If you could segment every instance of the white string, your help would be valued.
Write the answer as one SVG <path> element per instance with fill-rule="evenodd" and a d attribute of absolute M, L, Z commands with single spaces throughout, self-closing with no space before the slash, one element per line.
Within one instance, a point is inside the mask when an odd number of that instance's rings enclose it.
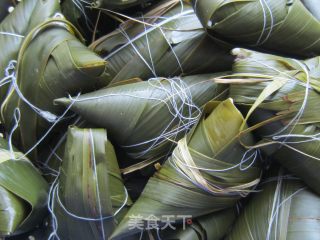
<path fill-rule="evenodd" d="M 266 240 L 269 240 L 270 238 L 271 231 L 272 227 L 272 224 L 275 218 L 276 216 L 277 218 L 280 209 L 283 204 L 285 203 L 297 194 L 306 189 L 306 187 L 304 187 L 299 189 L 293 193 L 285 199 L 279 204 L 278 203 L 274 212 L 274 209 L 272 209 L 271 217 L 269 223 L 268 231 L 267 233 Z M 276 236 L 277 232 L 278 231 L 274 231 Z M 280 197 L 278 197 L 278 200 L 280 200 Z M 275 240 L 277 237 L 275 236 Z M 278 221 L 278 219 L 275 220 Z M 277 230 L 277 227 L 276 229 Z"/>
<path fill-rule="evenodd" d="M 51 153 L 61 162 L 62 162 L 62 158 L 54 151 L 52 150 L 54 149 L 51 149 Z"/>
<path fill-rule="evenodd" d="M 257 46 L 260 45 L 264 44 L 269 38 L 272 32 L 274 25 L 274 19 L 272 11 L 268 3 L 264 0 L 259 0 L 259 2 L 262 8 L 263 14 L 263 27 L 260 35 L 255 45 Z M 270 15 L 270 28 L 268 33 L 264 40 L 262 40 L 264 34 L 265 34 L 267 26 L 267 15 L 266 10 L 264 5 L 266 5 L 268 11 Z"/>
<path fill-rule="evenodd" d="M 37 142 L 34 146 L 32 146 L 22 157 L 18 158 L 21 159 L 25 157 L 37 147 L 47 136 L 57 124 L 58 123 L 61 121 L 71 108 L 75 102 L 73 100 L 71 103 L 61 116 L 60 115 L 57 119 L 51 126 L 47 131 Z M 76 98 L 77 99 L 80 95 L 80 93 L 79 93 Z"/>
<path fill-rule="evenodd" d="M 3 35 L 16 37 L 20 38 L 24 38 L 24 36 L 19 34 L 7 32 L 4 32 L 0 31 L 0 34 Z"/>
<path fill-rule="evenodd" d="M 16 60 L 10 60 L 6 68 L 4 74 L 5 72 L 5 77 L 0 81 L 1 85 L 2 86 L 10 82 L 12 82 L 12 78 L 14 77 L 15 73 L 14 74 L 15 66 L 17 62 Z"/>
<path fill-rule="evenodd" d="M 263 27 L 260 35 L 256 43 L 256 45 L 260 45 L 259 44 L 262 38 L 265 31 L 267 22 L 266 17 L 266 13 L 264 5 L 262 0 L 259 0 L 259 2 L 262 8 L 263 14 Z"/>
<path fill-rule="evenodd" d="M 93 32 L 92 26 L 93 28 L 93 23 L 91 21 L 88 17 L 83 6 L 80 2 L 80 1 L 86 4 L 92 5 L 93 4 L 82 0 L 78 1 L 80 0 L 72 0 L 72 1 L 76 7 L 80 10 L 81 13 L 84 17 L 86 25 L 89 30 L 89 31 Z"/>
<path fill-rule="evenodd" d="M 65 132 L 62 137 L 61 137 L 56 145 L 55 145 L 53 150 L 48 157 L 45 162 L 46 165 L 48 165 L 50 160 L 51 160 L 52 156 L 55 155 L 58 157 L 58 155 L 56 153 L 57 149 L 63 144 L 67 136 L 67 132 Z M 75 121 L 70 125 L 75 125 L 82 119 L 79 117 L 75 119 Z M 62 159 L 58 159 L 61 160 L 62 162 Z"/>
<path fill-rule="evenodd" d="M 149 41 L 148 34 L 146 34 L 146 41 L 149 55 L 151 63 L 152 68 L 153 70 L 154 76 L 157 76 L 153 60 L 151 51 Z M 144 16 L 142 13 L 142 18 L 144 23 L 144 27 L 145 31 L 147 30 L 146 25 L 144 21 Z"/>
<path fill-rule="evenodd" d="M 59 161 L 59 165 L 63 161 L 61 157 L 56 153 L 57 149 L 63 144 L 67 136 L 67 132 L 65 132 L 53 149 L 50 146 L 50 153 L 46 160 L 47 161 L 37 161 L 38 165 L 43 165 L 39 167 L 42 171 L 43 172 L 44 172 L 48 171 L 47 175 L 59 176 L 59 172 L 49 166 L 49 162 L 52 158 L 54 155 Z M 81 119 L 79 116 L 71 125 L 74 125 L 78 123 Z M 63 117 L 62 119 L 64 119 Z"/>
<path fill-rule="evenodd" d="M 37 161 L 37 167 L 42 170 L 42 172 L 50 171 L 49 172 L 48 174 L 51 175 L 57 176 L 59 173 L 60 172 L 48 166 L 44 163 L 40 161 Z"/>
<path fill-rule="evenodd" d="M 184 69 L 183 71 L 182 65 L 174 49 L 168 39 L 166 35 L 163 31 L 161 27 L 159 27 L 159 29 L 161 32 L 164 38 L 168 44 L 173 54 L 176 59 L 178 64 L 181 71 L 181 74 L 184 74 Z"/>
<path fill-rule="evenodd" d="M 39 167 L 39 169 L 40 169 L 43 176 L 51 176 L 55 178 L 58 176 L 56 173 L 52 172 L 44 172 L 45 170 L 46 169 L 42 170 L 44 169 Z"/>
<path fill-rule="evenodd" d="M 17 82 L 15 71 L 15 67 L 17 63 L 17 61 L 15 60 L 11 60 L 5 70 L 5 78 L 1 80 L 1 86 L 8 83 L 9 81 L 7 80 L 11 79 L 11 82 L 12 86 L 20 98 L 33 110 L 39 115 L 43 118 L 47 120 L 49 122 L 54 122 L 57 120 L 57 116 L 47 111 L 42 110 L 34 105 L 24 97 L 18 86 L 16 80 Z M 2 82 L 5 81 L 4 83 Z"/>
<path fill-rule="evenodd" d="M 274 19 L 272 10 L 269 5 L 266 1 L 267 0 L 263 0 L 263 1 L 265 4 L 269 12 L 270 16 L 270 29 L 266 37 L 260 44 L 260 45 L 264 44 L 267 40 L 269 40 L 270 37 L 274 27 Z"/>
<path fill-rule="evenodd" d="M 96 166 L 95 149 L 94 140 L 92 132 L 92 129 L 89 130 L 90 134 L 90 138 L 91 152 L 91 159 L 93 159 L 93 164 L 94 172 L 95 176 L 96 184 L 98 203 L 100 219 L 100 224 L 102 232 L 102 236 L 104 240 L 105 240 L 105 231 L 104 224 L 102 218 L 102 210 L 100 194 L 99 182 L 98 180 L 99 178 L 97 172 Z"/>
<path fill-rule="evenodd" d="M 283 180 L 283 179 L 279 177 L 281 176 L 279 172 L 279 174 L 278 179 L 274 195 L 274 199 L 273 200 L 271 213 L 269 221 L 268 229 L 266 239 L 268 240 L 270 237 L 272 229 L 272 217 L 275 211 L 276 211 L 276 207 L 279 206 L 279 203 L 281 195 L 281 191 Z M 277 226 L 275 229 L 277 230 Z M 276 230 L 275 233 L 276 234 Z M 276 239 L 276 235 L 275 236 Z"/>
<path fill-rule="evenodd" d="M 84 3 L 88 5 L 89 6 L 93 6 L 94 4 L 94 2 L 90 2 L 83 0 L 79 0 L 79 1 Z"/>
<path fill-rule="evenodd" d="M 0 88 L 5 85 L 11 82 L 11 80 L 12 76 L 7 76 L 3 78 L 0 82 Z"/>
<path fill-rule="evenodd" d="M 315 141 L 319 141 L 320 139 L 320 133 L 317 134 L 309 135 L 294 134 L 286 135 L 279 135 L 274 137 L 275 141 L 276 140 L 284 138 L 302 138 L 302 139 L 306 138 L 306 140 L 297 140 L 287 141 L 284 143 L 289 144 L 295 144 L 306 143 Z"/>
<path fill-rule="evenodd" d="M 33 110 L 40 116 L 46 120 L 51 123 L 56 121 L 58 117 L 54 114 L 48 111 L 46 111 L 42 110 L 34 105 L 24 97 L 24 96 L 20 90 L 16 82 L 16 78 L 14 76 L 12 79 L 13 86 L 16 92 L 20 98 L 21 99 Z"/>
<path fill-rule="evenodd" d="M 97 221 L 101 221 L 113 218 L 126 206 L 128 199 L 128 193 L 126 188 L 124 186 L 125 197 L 124 201 L 120 207 L 120 208 L 117 209 L 113 215 L 97 218 L 90 218 L 77 215 L 69 211 L 64 205 L 60 199 L 58 190 L 56 190 L 55 195 L 60 206 L 64 211 L 65 213 L 74 218 L 78 220 L 87 221 L 93 221 L 93 222 Z"/>
<path fill-rule="evenodd" d="M 9 134 L 8 141 L 9 149 L 11 157 L 11 159 L 15 160 L 16 159 L 15 156 L 12 143 L 12 138 L 13 134 L 18 127 L 19 125 L 21 115 L 20 112 L 19 108 L 15 108 L 13 116 L 15 124 L 14 125 Z"/>
<path fill-rule="evenodd" d="M 60 170 L 59 169 L 59 173 L 56 177 L 49 190 L 48 199 L 48 209 L 50 213 L 51 217 L 52 225 L 52 231 L 49 236 L 48 239 L 49 240 L 57 238 L 59 240 L 60 240 L 60 236 L 59 238 L 57 231 L 58 231 L 58 223 L 57 218 L 54 211 L 55 205 L 55 192 L 57 191 L 58 187 L 57 181 L 60 174 Z"/>

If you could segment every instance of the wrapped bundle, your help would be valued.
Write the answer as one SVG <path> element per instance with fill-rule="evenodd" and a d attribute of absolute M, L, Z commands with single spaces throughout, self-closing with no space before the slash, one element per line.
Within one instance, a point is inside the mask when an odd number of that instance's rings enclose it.
<path fill-rule="evenodd" d="M 82 129 L 74 127 L 70 127 L 68 131 L 67 142 L 59 177 L 57 183 L 53 187 L 51 203 L 56 226 L 54 228 L 61 239 L 107 239 L 110 235 L 117 223 L 122 217 L 131 201 L 123 184 L 114 150 L 112 144 L 108 141 L 106 131 L 102 129 Z"/>
<path fill-rule="evenodd" d="M 200 217 L 196 219 L 187 219 L 184 225 L 176 227 L 165 229 L 159 233 L 160 239 L 171 240 L 203 240 L 207 239 L 214 240 L 221 240 L 226 234 L 230 228 L 234 220 L 236 215 L 234 209 L 229 209 L 218 212 Z"/>
<path fill-rule="evenodd" d="M 193 0 L 195 10 L 199 18 L 203 25 L 213 37 L 249 47 L 302 57 L 312 57 L 316 55 L 320 55 L 320 43 L 318 40 L 320 37 L 320 21 L 316 18 L 318 14 L 313 15 L 313 11 L 309 11 L 300 0 L 294 0 L 290 1 L 286 0 L 231 0 L 227 1 L 223 0 Z"/>
<path fill-rule="evenodd" d="M 47 205 L 48 185 L 40 173 L 23 154 L 14 149 L 11 152 L 6 142 L 3 138 L 0 138 L 0 238 L 23 233 L 31 230 L 41 222 L 45 216 L 47 211 Z"/>
<path fill-rule="evenodd" d="M 263 190 L 255 194 L 240 216 L 238 218 L 230 234 L 226 239 L 231 240 L 264 239 L 268 240 L 283 239 L 290 240 L 301 239 L 316 240 L 320 239 L 320 197 L 306 187 L 301 181 L 289 179 L 285 179 L 280 175 L 276 181 L 270 179 L 271 182 L 266 181 L 266 183 L 262 184 Z"/>
<path fill-rule="evenodd" d="M 32 30 L 25 38 L 19 54 L 16 70 L 16 76 L 12 77 L 13 86 L 9 94 L 2 105 L 1 112 L 1 117 L 8 133 L 14 124 L 13 112 L 18 107 L 20 111 L 20 124 L 14 136 L 15 143 L 19 143 L 20 148 L 27 152 L 30 150 L 51 126 L 61 120 L 60 116 L 63 112 L 63 109 L 53 105 L 53 100 L 58 97 L 67 96 L 68 93 L 73 94 L 89 91 L 95 88 L 97 82 L 104 73 L 105 65 L 105 61 L 87 48 L 77 39 L 80 35 L 74 27 L 67 21 L 57 17 L 44 22 Z M 37 160 L 37 152 L 34 151 L 32 157 L 33 162 Z M 32 67 L 29 66 L 32 61 Z"/>
<path fill-rule="evenodd" d="M 2 79 L 0 86 L 0 106 L 4 99 L 7 94 L 9 87 L 9 82 L 2 78 L 6 77 L 6 69 L 8 65 L 11 60 L 16 60 L 24 38 L 31 30 L 44 21 L 49 18 L 55 15 L 55 13 L 59 11 L 59 1 L 57 0 L 44 1 L 40 0 L 27 0 L 20 3 L 11 14 L 6 17 L 0 24 L 0 44 L 1 48 L 0 55 L 0 79 Z M 7 2 L 2 0 L 1 0 L 1 2 Z"/>
<path fill-rule="evenodd" d="M 230 82 L 233 78 L 235 84 L 231 84 L 230 89 L 230 97 L 234 98 L 235 102 L 239 104 L 243 104 L 251 107 L 247 116 L 252 125 L 261 125 L 257 133 L 263 140 L 266 146 L 265 151 L 293 173 L 303 179 L 315 192 L 320 193 L 320 178 L 318 171 L 320 164 L 320 145 L 319 138 L 320 130 L 319 126 L 320 118 L 320 113 L 317 111 L 320 98 L 319 92 L 320 88 L 320 77 L 319 73 L 320 67 L 320 61 L 319 57 L 307 60 L 302 62 L 297 60 L 259 53 L 242 49 L 237 49 L 233 52 L 238 56 L 234 68 L 235 74 L 226 80 Z"/>
<path fill-rule="evenodd" d="M 149 81 L 123 82 L 128 84 L 126 84 L 103 89 L 80 96 L 76 99 L 65 98 L 56 100 L 56 103 L 68 106 L 73 102 L 70 109 L 75 112 L 88 122 L 107 129 L 113 140 L 133 159 L 145 160 L 144 164 L 150 164 L 167 155 L 175 142 L 184 136 L 184 135 L 198 120 L 201 114 L 200 107 L 205 105 L 210 100 L 223 94 L 226 89 L 224 86 L 216 84 L 211 80 L 217 74 L 210 74 L 206 75 L 198 75 L 180 78 L 168 79 L 160 78 L 150 79 Z"/>
<path fill-rule="evenodd" d="M 177 76 L 181 74 L 189 75 L 193 74 L 223 71 L 230 70 L 233 59 L 229 53 L 230 49 L 220 45 L 215 45 L 207 35 L 204 30 L 189 4 L 185 4 L 181 5 L 181 1 L 175 0 L 170 0 L 162 3 L 154 8 L 145 15 L 135 21 L 132 20 L 122 23 L 118 29 L 103 37 L 102 37 L 89 46 L 102 57 L 109 62 L 106 71 L 109 74 L 108 81 L 115 82 L 136 77 L 146 79 L 159 76 L 164 77 L 170 77 Z"/>
<path fill-rule="evenodd" d="M 132 227 L 132 217 L 139 216 L 143 226 L 147 228 L 147 224 L 150 218 L 157 221 L 159 228 L 166 224 L 183 220 L 183 216 L 188 216 L 193 218 L 232 207 L 242 197 L 247 196 L 259 181 L 261 173 L 258 160 L 254 154 L 248 155 L 246 150 L 239 141 L 238 134 L 244 119 L 241 114 L 233 104 L 232 100 L 228 99 L 214 108 L 214 102 L 205 110 L 211 112 L 209 116 L 201 120 L 196 128 L 185 137 L 179 141 L 171 156 L 154 176 L 150 178 L 140 197 L 130 209 L 112 235 L 111 239 L 122 239 L 128 235 L 135 233 L 140 230 Z M 247 144 L 253 143 L 252 136 L 248 135 L 242 141 Z"/>

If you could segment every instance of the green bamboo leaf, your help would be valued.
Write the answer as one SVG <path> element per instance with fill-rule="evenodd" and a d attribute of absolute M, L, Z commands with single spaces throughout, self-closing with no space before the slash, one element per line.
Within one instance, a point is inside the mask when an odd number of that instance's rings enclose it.
<path fill-rule="evenodd" d="M 188 220 L 181 226 L 174 227 L 175 229 L 170 228 L 162 230 L 159 234 L 161 239 L 172 240 L 203 240 L 207 239 L 214 240 L 219 240 L 223 238 L 230 228 L 234 220 L 236 215 L 234 209 L 225 210 L 211 214 L 206 215 L 192 220 L 192 224 L 188 224 Z"/>
<path fill-rule="evenodd" d="M 303 57 L 311 57 L 320 54 L 320 21 L 316 18 L 320 15 L 313 14 L 319 7 L 311 11 L 306 8 L 300 0 L 294 0 L 290 1 L 284 0 L 269 0 L 265 1 L 251 0 L 207 0 L 199 1 L 193 0 L 194 9 L 203 25 L 213 37 L 241 45 L 258 49 L 274 51 L 279 53 L 293 55 Z M 309 2 L 306 7 L 310 7 Z"/>
<path fill-rule="evenodd" d="M 304 239 L 315 240 L 320 238 L 320 224 L 319 220 L 320 214 L 320 197 L 308 189 L 301 181 L 290 179 L 285 179 L 285 176 L 280 175 L 278 178 L 266 182 L 262 184 L 263 190 L 255 194 L 251 200 L 237 220 L 230 234 L 226 239 L 231 240 L 264 239 L 268 240 L 279 239 L 293 240 Z"/>
<path fill-rule="evenodd" d="M 48 185 L 39 172 L 23 154 L 14 149 L 14 157 L 17 158 L 13 160 L 7 144 L 5 140 L 1 138 L 0 141 L 1 148 L 0 157 L 0 230 L 0 236 L 9 236 L 26 232 L 31 230 L 44 219 L 47 209 L 47 203 Z"/>
<path fill-rule="evenodd" d="M 108 141 L 105 129 L 82 129 L 75 127 L 69 127 L 67 141 L 65 151 L 58 181 L 54 188 L 52 201 L 54 201 L 53 211 L 57 220 L 57 231 L 59 237 L 63 239 L 107 239 L 115 227 L 127 210 L 132 203 L 128 196 L 122 180 L 114 150 L 112 144 Z"/>
<path fill-rule="evenodd" d="M 61 18 L 54 18 L 42 23 L 31 31 L 24 41 L 19 54 L 16 73 L 16 84 L 19 89 L 20 94 L 16 88 L 12 88 L 1 108 L 1 116 L 8 133 L 14 124 L 13 115 L 15 108 L 19 107 L 21 116 L 19 127 L 15 133 L 14 139 L 25 152 L 29 151 L 59 117 L 64 112 L 63 108 L 53 105 L 53 99 L 66 96 L 68 94 L 75 94 L 92 90 L 104 73 L 105 65 L 105 61 L 84 46 L 76 37 L 82 37 L 71 24 Z M 37 161 L 37 151 L 33 151 L 32 160 Z M 29 67 L 32 60 L 33 67 Z"/>
<path fill-rule="evenodd" d="M 130 157 L 140 160 L 146 160 L 149 164 L 159 159 L 164 157 L 171 152 L 170 150 L 176 141 L 183 137 L 186 132 L 196 123 L 201 114 L 200 108 L 213 98 L 218 97 L 224 93 L 226 89 L 225 86 L 215 84 L 211 79 L 218 75 L 214 74 L 208 74 L 206 75 L 198 75 L 179 78 L 168 79 L 160 78 L 151 79 L 147 82 L 138 82 L 115 86 L 79 96 L 71 106 L 71 110 L 77 113 L 87 121 L 100 127 L 108 129 L 110 135 L 115 141 Z M 64 98 L 56 100 L 56 103 L 68 106 L 74 100 L 70 99 Z"/>
<path fill-rule="evenodd" d="M 182 221 L 182 215 L 188 215 L 194 217 L 193 218 L 231 207 L 242 197 L 248 195 L 252 189 L 259 181 L 261 172 L 258 160 L 252 158 L 248 161 L 242 162 L 242 166 L 239 166 L 242 156 L 244 156 L 246 151 L 239 141 L 238 136 L 243 119 L 242 115 L 233 104 L 232 100 L 228 99 L 220 104 L 211 111 L 207 110 L 211 114 L 206 118 L 202 119 L 197 127 L 188 135 L 179 141 L 172 155 L 155 175 L 150 178 L 145 188 L 140 197 L 131 208 L 115 231 L 112 235 L 111 239 L 121 239 L 140 230 L 131 226 L 135 216 L 140 216 L 142 222 L 148 222 L 149 216 L 155 216 L 159 222 L 166 223 L 165 216 L 171 216 L 171 221 Z M 249 134 L 244 142 L 249 143 L 255 142 Z"/>
<path fill-rule="evenodd" d="M 5 70 L 11 60 L 17 60 L 19 50 L 22 44 L 24 37 L 35 27 L 47 19 L 51 17 L 60 10 L 59 1 L 57 0 L 44 1 L 40 0 L 29 0 L 27 1 L 23 1 L 16 7 L 14 11 L 3 20 L 0 24 L 0 44 L 1 48 L 0 55 L 0 80 L 5 76 Z M 0 103 L 1 105 L 4 99 L 7 94 L 10 84 L 5 84 L 7 85 L 1 86 L 0 93 Z"/>
<path fill-rule="evenodd" d="M 252 112 L 249 122 L 254 125 L 272 118 L 275 116 L 282 116 L 282 120 L 268 124 L 260 128 L 257 133 L 264 141 L 268 143 L 273 142 L 273 146 L 264 149 L 268 155 L 271 155 L 292 172 L 298 176 L 310 186 L 315 192 L 320 193 L 320 178 L 317 170 L 320 166 L 320 144 L 319 140 L 320 128 L 319 129 L 320 115 L 317 110 L 320 99 L 319 90 L 320 83 L 319 68 L 320 70 L 319 57 L 317 57 L 303 61 L 265 54 L 242 49 L 234 51 L 238 58 L 233 67 L 234 75 L 227 77 L 227 80 L 237 79 L 238 83 L 230 85 L 230 97 L 234 98 L 236 103 L 248 106 L 250 113 Z M 274 82 L 278 82 L 281 86 L 277 91 L 267 95 L 263 99 L 259 99 L 261 94 L 271 87 Z M 259 74 L 265 78 L 271 79 L 273 81 L 257 82 L 253 81 L 250 83 L 250 79 L 256 78 Z M 282 84 L 280 79 L 287 79 L 286 83 Z M 259 110 L 254 112 L 254 106 L 258 106 Z M 249 80 L 242 83 L 239 79 Z"/>
<path fill-rule="evenodd" d="M 27 212 L 28 206 L 24 201 L 4 188 L 0 186 L 1 201 L 0 204 L 1 215 L 0 230 L 0 235 L 10 235 L 15 232 L 15 231 L 21 223 L 27 216 Z"/>
<path fill-rule="evenodd" d="M 144 15 L 141 23 L 141 18 L 135 21 L 131 20 L 125 22 L 116 30 L 92 43 L 90 47 L 101 56 L 109 62 L 106 70 L 109 74 L 108 81 L 113 83 L 119 81 L 137 77 L 144 79 L 158 76 L 165 77 L 177 76 L 181 74 L 187 75 L 223 71 L 229 70 L 233 60 L 232 56 L 229 54 L 230 48 L 224 45 L 217 45 L 213 43 L 204 30 L 189 4 L 185 3 L 182 8 L 180 1 L 174 0 L 163 2 Z"/>

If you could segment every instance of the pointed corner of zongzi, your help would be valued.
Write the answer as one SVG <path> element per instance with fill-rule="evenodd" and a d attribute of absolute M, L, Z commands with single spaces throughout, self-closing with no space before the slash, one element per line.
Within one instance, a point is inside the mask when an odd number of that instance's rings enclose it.
<path fill-rule="evenodd" d="M 60 98 L 56 99 L 53 101 L 54 105 L 69 106 L 71 104 L 71 100 L 68 98 Z"/>

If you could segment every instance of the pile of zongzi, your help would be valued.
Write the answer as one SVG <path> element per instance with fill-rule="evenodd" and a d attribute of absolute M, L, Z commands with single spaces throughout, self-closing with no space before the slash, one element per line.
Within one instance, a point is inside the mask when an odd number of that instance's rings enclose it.
<path fill-rule="evenodd" d="M 2 0 L 0 4 L 0 239 L 11 240 L 39 239 L 58 240 L 257 240 L 275 240 L 320 240 L 320 3 L 314 0 L 50 0 Z"/>

